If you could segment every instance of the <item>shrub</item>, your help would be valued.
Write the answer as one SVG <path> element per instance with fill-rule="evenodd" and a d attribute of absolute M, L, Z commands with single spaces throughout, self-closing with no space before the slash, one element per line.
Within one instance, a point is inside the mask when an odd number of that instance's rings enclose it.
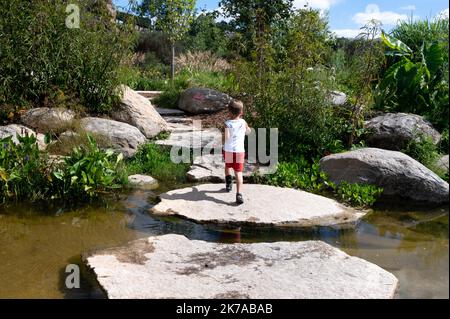
<path fill-rule="evenodd" d="M 449 24 L 448 18 L 442 17 L 432 20 L 428 19 L 418 20 L 400 21 L 396 27 L 391 32 L 392 36 L 403 42 L 415 52 L 418 52 L 424 42 L 432 43 L 436 42 L 447 43 L 446 49 L 448 59 L 448 46 Z"/>
<path fill-rule="evenodd" d="M 448 175 L 447 171 L 437 166 L 437 163 L 441 155 L 439 152 L 439 146 L 435 145 L 430 137 L 425 137 L 421 136 L 418 140 L 414 140 L 408 143 L 404 150 L 402 152 L 410 156 L 418 161 L 431 170 L 443 179 L 448 181 Z M 447 137 L 447 142 L 445 142 L 445 134 L 443 134 L 443 140 L 441 140 L 441 143 L 447 143 L 447 152 L 448 150 L 448 134 Z M 442 148 L 445 146 L 441 146 Z"/>
<path fill-rule="evenodd" d="M 373 206 L 376 201 L 378 196 L 382 194 L 383 190 L 375 186 L 366 184 L 352 184 L 345 182 L 341 182 L 337 188 L 335 188 L 335 193 L 338 199 L 346 203 L 359 207 Z"/>
<path fill-rule="evenodd" d="M 250 62 L 242 61 L 237 64 L 234 72 L 237 80 L 240 98 L 245 101 L 246 111 L 246 118 L 251 126 L 259 128 L 279 128 L 279 152 L 286 159 L 299 157 L 303 155 L 308 159 L 320 157 L 342 145 L 341 141 L 347 130 L 345 120 L 331 105 L 329 98 L 329 93 L 333 88 L 333 79 L 329 71 L 324 65 L 328 52 L 328 48 L 325 44 L 327 37 L 327 26 L 317 10 L 300 10 L 297 14 L 293 15 L 283 41 L 286 52 L 285 58 L 275 58 L 268 45 L 263 43 L 255 55 L 263 59 Z"/>
<path fill-rule="evenodd" d="M 365 207 L 374 205 L 378 197 L 382 193 L 382 189 L 372 185 L 354 184 L 350 184 L 346 182 L 341 182 L 338 186 L 330 181 L 326 173 L 320 170 L 318 160 L 311 163 L 302 158 L 294 162 L 281 162 L 277 167 L 277 171 L 273 174 L 266 176 L 255 175 L 255 182 L 281 187 L 286 187 L 299 189 L 319 194 L 328 193 L 332 193 L 336 198 L 345 203 L 360 207 Z"/>
<path fill-rule="evenodd" d="M 89 135 L 87 135 L 89 143 L 86 147 L 76 147 L 69 156 L 65 158 L 64 165 L 53 172 L 56 188 L 54 198 L 70 199 L 74 198 L 97 197 L 99 194 L 106 193 L 119 189 L 127 183 L 127 176 L 122 161 L 123 157 L 122 154 L 116 155 L 112 149 L 103 151 L 98 148 L 94 139 Z"/>
<path fill-rule="evenodd" d="M 310 165 L 304 158 L 302 158 L 296 162 L 283 162 L 278 165 L 276 173 L 268 176 L 264 182 L 270 185 L 284 187 L 295 188 L 318 193 L 325 190 L 326 188 L 330 186 L 326 174 L 319 170 L 319 165 L 317 161 Z"/>
<path fill-rule="evenodd" d="M 449 131 L 450 130 L 446 129 L 442 132 L 441 137 L 441 139 L 439 143 L 439 150 L 440 152 L 445 154 L 449 154 Z"/>
<path fill-rule="evenodd" d="M 11 136 L 4 138 L 0 140 L 0 198 L 2 202 L 26 199 L 36 200 L 47 197 L 49 193 L 49 179 L 51 179 L 51 171 L 46 165 L 46 158 L 40 155 L 35 135 L 26 134 L 23 136 L 17 135 L 17 144 L 13 141 Z"/>
<path fill-rule="evenodd" d="M 449 105 L 448 82 L 448 47 L 448 43 L 438 42 L 422 42 L 421 46 L 415 51 L 400 40 L 383 33 L 382 36 L 383 41 L 389 50 L 385 53 L 392 58 L 391 66 L 386 71 L 377 89 L 376 107 L 385 111 L 413 113 L 422 115 L 428 118 L 437 128 L 442 129 L 448 128 Z"/>
<path fill-rule="evenodd" d="M 101 151 L 92 137 L 88 136 L 89 143 L 88 147 L 78 147 L 62 162 L 50 161 L 46 152 L 39 152 L 35 135 L 31 136 L 27 135 L 17 137 L 17 144 L 9 137 L 0 140 L 0 198 L 2 202 L 23 200 L 30 201 L 45 200 L 82 201 L 98 197 L 103 194 L 111 192 L 126 184 L 127 180 L 121 156 L 116 156 L 111 150 Z"/>
<path fill-rule="evenodd" d="M 186 174 L 189 169 L 190 165 L 182 163 L 179 164 L 173 163 L 170 157 L 170 150 L 161 147 L 153 143 L 149 143 L 141 147 L 133 159 L 128 162 L 128 171 L 133 174 L 140 173 L 149 174 L 153 177 L 162 181 L 171 182 L 179 182 L 181 183 L 186 181 Z"/>
<path fill-rule="evenodd" d="M 106 1 L 93 2 L 88 0 L 78 1 L 81 20 L 79 29 L 67 28 L 65 22 L 67 15 L 65 11 L 68 1 L 48 1 L 44 0 L 28 1 L 13 0 L 0 2 L 0 70 L 0 104 L 14 104 L 19 106 L 47 104 L 52 98 L 52 92 L 61 91 L 74 98 L 93 112 L 103 112 L 108 110 L 118 101 L 118 68 L 124 58 L 129 54 L 133 38 L 132 33 L 126 24 L 116 25 L 106 8 Z"/>

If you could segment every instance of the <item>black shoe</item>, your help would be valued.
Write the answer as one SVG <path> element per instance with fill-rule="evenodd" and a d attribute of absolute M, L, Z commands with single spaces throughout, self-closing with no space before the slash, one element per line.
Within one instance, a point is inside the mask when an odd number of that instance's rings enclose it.
<path fill-rule="evenodd" d="M 243 204 L 244 202 L 242 194 L 238 193 L 236 195 L 236 203 L 239 205 Z"/>
<path fill-rule="evenodd" d="M 229 175 L 225 177 L 226 183 L 226 190 L 227 192 L 231 192 L 232 190 L 232 177 L 233 176 Z"/>

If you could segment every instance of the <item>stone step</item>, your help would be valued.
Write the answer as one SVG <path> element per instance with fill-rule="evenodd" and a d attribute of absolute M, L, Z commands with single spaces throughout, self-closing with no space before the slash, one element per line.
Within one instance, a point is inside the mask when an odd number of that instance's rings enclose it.
<path fill-rule="evenodd" d="M 235 206 L 235 193 L 226 192 L 224 184 L 203 184 L 168 192 L 160 195 L 161 201 L 151 209 L 152 213 L 159 216 L 175 216 L 203 224 L 203 223 L 239 227 L 243 226 L 288 228 L 299 227 L 334 226 L 339 225 L 347 227 L 355 226 L 360 219 L 366 215 L 368 211 L 357 210 L 343 205 L 332 199 L 298 190 L 265 185 L 245 184 L 243 194 L 245 203 L 239 206 Z"/>
<path fill-rule="evenodd" d="M 321 241 L 283 242 L 243 244 L 225 244 L 194 240 L 175 234 L 169 234 L 136 240 L 121 247 L 103 250 L 83 256 L 83 261 L 94 274 L 103 291 L 112 299 L 286 299 L 386 299 L 394 297 L 398 286 L 398 279 L 392 274 L 376 265 L 357 257 L 353 257 L 334 247 Z"/>
<path fill-rule="evenodd" d="M 156 111 L 162 116 L 184 116 L 187 114 L 183 111 L 178 109 L 173 109 L 163 108 L 155 107 Z"/>
<path fill-rule="evenodd" d="M 152 100 L 157 97 L 163 93 L 163 91 L 136 91 L 138 94 L 144 97 L 150 99 L 148 100 Z"/>

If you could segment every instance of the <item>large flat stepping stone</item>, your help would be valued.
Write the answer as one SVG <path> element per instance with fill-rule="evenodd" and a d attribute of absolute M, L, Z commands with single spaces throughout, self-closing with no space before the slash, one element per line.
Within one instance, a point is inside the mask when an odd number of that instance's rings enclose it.
<path fill-rule="evenodd" d="M 100 285 L 109 298 L 156 299 L 168 298 L 179 299 L 208 299 L 239 298 L 262 299 L 384 299 L 395 297 L 398 281 L 396 277 L 378 266 L 359 258 L 350 256 L 340 250 L 320 241 L 262 243 L 252 244 L 219 244 L 187 239 L 183 236 L 170 234 L 137 240 L 122 247 L 99 251 L 83 258 L 88 267 L 93 271 Z"/>
<path fill-rule="evenodd" d="M 214 183 L 225 182 L 224 169 L 225 165 L 223 157 L 221 154 L 210 154 L 201 156 L 195 158 L 192 165 L 187 173 L 187 177 L 189 181 L 194 182 L 209 182 Z M 261 175 L 266 175 L 269 171 L 268 167 L 259 166 L 253 163 L 245 163 L 243 175 L 244 179 L 250 178 L 253 174 L 257 173 Z"/>
<path fill-rule="evenodd" d="M 167 216 L 173 215 L 200 223 L 209 223 L 221 225 L 245 226 L 298 227 L 323 226 L 329 226 L 342 224 L 353 225 L 367 213 L 347 207 L 334 200 L 321 196 L 298 190 L 264 185 L 248 184 L 244 185 L 243 195 L 245 203 L 239 206 L 235 205 L 235 192 L 226 193 L 225 185 L 217 184 L 205 184 L 172 191 L 160 195 L 161 202 L 154 206 L 151 210 L 154 215 Z"/>

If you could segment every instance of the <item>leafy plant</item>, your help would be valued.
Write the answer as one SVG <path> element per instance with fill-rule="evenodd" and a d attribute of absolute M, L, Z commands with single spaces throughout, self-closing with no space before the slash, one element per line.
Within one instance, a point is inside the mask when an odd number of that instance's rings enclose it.
<path fill-rule="evenodd" d="M 98 148 L 96 142 L 89 134 L 87 137 L 89 143 L 87 147 L 76 147 L 73 151 L 64 161 L 64 165 L 53 172 L 57 187 L 55 198 L 61 198 L 65 199 L 70 198 L 96 197 L 100 194 L 110 192 L 121 188 L 127 181 L 124 167 L 122 154 L 116 155 L 113 150 L 109 150 L 103 151 Z"/>
<path fill-rule="evenodd" d="M 310 165 L 306 159 L 302 158 L 296 162 L 285 162 L 281 163 L 277 166 L 277 170 L 275 174 L 271 175 L 267 178 L 267 183 L 271 185 L 300 189 L 313 192 L 318 193 L 330 186 L 330 184 L 325 173 L 319 170 L 319 165 L 317 161 Z"/>
<path fill-rule="evenodd" d="M 382 39 L 386 46 L 391 49 L 386 55 L 395 57 L 399 60 L 387 69 L 382 80 L 377 89 L 379 95 L 377 99 L 378 107 L 388 111 L 404 112 L 418 114 L 426 116 L 430 121 L 441 129 L 448 128 L 448 118 L 449 114 L 448 101 L 448 70 L 444 71 L 445 64 L 443 44 L 438 42 L 430 43 L 423 42 L 418 52 L 415 52 L 400 40 L 388 35 L 383 32 Z"/>
<path fill-rule="evenodd" d="M 330 192 L 341 201 L 356 206 L 361 207 L 372 206 L 376 201 L 378 197 L 382 193 L 382 189 L 372 185 L 354 184 L 343 182 L 337 185 L 330 181 L 326 173 L 320 170 L 318 160 L 311 163 L 303 158 L 293 162 L 280 162 L 275 173 L 267 176 L 255 175 L 255 181 L 259 183 L 282 187 L 294 188 L 321 194 Z"/>
<path fill-rule="evenodd" d="M 49 186 L 50 170 L 46 165 L 46 158 L 41 156 L 37 143 L 36 137 L 27 133 L 23 135 L 17 134 L 15 142 L 11 136 L 0 139 L 0 198 L 3 202 L 11 200 L 20 200 L 29 198 L 33 200 L 41 199 L 46 197 L 49 191 Z"/>
<path fill-rule="evenodd" d="M 17 142 L 11 136 L 0 140 L 0 198 L 3 202 L 25 200 L 29 201 L 46 200 L 82 201 L 100 196 L 102 194 L 111 192 L 123 186 L 127 181 L 121 155 L 116 156 L 112 151 L 101 151 L 92 137 L 88 136 L 89 143 L 88 147 L 76 147 L 72 153 L 62 161 L 50 160 L 47 153 L 39 151 L 35 135 L 22 134 L 16 136 Z"/>
<path fill-rule="evenodd" d="M 366 184 L 352 184 L 345 182 L 341 182 L 338 187 L 335 188 L 335 193 L 338 198 L 342 201 L 350 204 L 354 206 L 361 207 L 373 206 L 376 201 L 378 196 L 382 194 L 383 189 L 377 187 L 372 185 Z"/>

